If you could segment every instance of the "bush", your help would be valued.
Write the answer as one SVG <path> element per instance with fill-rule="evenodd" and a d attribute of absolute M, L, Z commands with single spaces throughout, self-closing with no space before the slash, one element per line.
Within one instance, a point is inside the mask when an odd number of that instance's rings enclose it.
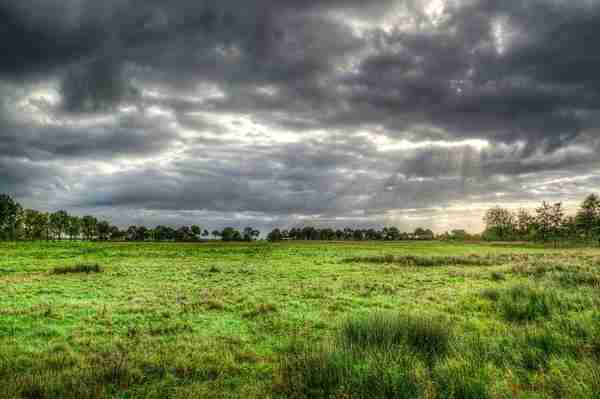
<path fill-rule="evenodd" d="M 53 274 L 61 274 L 82 273 L 87 273 L 85 274 L 94 273 L 99 273 L 103 272 L 103 268 L 98 264 L 79 264 L 75 265 L 62 267 L 55 267 L 53 270 Z"/>

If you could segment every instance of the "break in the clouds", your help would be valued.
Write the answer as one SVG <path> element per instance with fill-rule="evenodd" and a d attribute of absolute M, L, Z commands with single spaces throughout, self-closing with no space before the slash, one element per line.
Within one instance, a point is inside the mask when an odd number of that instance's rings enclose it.
<path fill-rule="evenodd" d="M 600 40 L 600 2 L 589 0 L 502 1 L 482 0 L 312 0 L 201 1 L 111 0 L 0 0 L 0 192 L 10 192 L 27 206 L 88 212 L 113 219 L 113 223 L 199 223 L 208 227 L 251 224 L 264 228 L 306 223 L 356 226 L 394 224 L 407 229 L 419 225 L 440 230 L 456 227 L 480 228 L 482 210 L 496 203 L 527 208 L 542 200 L 561 200 L 570 204 L 600 187 L 600 74 L 600 57 L 595 47 Z"/>

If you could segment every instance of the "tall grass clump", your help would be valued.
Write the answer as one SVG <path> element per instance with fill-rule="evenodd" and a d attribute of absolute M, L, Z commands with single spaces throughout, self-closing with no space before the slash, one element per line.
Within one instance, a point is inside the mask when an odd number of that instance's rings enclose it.
<path fill-rule="evenodd" d="M 507 321 L 516 322 L 521 322 L 534 321 L 549 317 L 556 308 L 560 305 L 555 295 L 543 290 L 523 285 L 519 285 L 509 289 L 501 291 L 496 303 L 499 311 Z"/>
<path fill-rule="evenodd" d="M 421 380 L 427 375 L 426 368 L 434 365 L 436 361 L 447 354 L 450 346 L 451 330 L 446 322 L 442 318 L 378 312 L 367 316 L 348 319 L 341 326 L 339 335 L 325 347 L 295 347 L 282 359 L 275 389 L 287 398 L 371 398 L 375 399 L 400 398 L 416 398 L 424 396 L 427 383 Z"/>
<path fill-rule="evenodd" d="M 329 398 L 410 399 L 421 397 L 423 391 L 415 373 L 415 361 L 400 352 L 392 353 L 373 351 L 366 353 L 357 353 L 345 347 L 334 344 L 330 347 L 308 348 L 284 356 L 280 364 L 279 376 L 275 384 L 275 391 L 286 398 L 320 398 L 325 399 Z"/>
<path fill-rule="evenodd" d="M 103 272 L 102 266 L 98 264 L 93 264 L 81 263 L 76 265 L 60 267 L 55 267 L 52 272 L 54 274 L 69 274 L 84 273 L 88 274 L 93 273 L 99 273 Z"/>
<path fill-rule="evenodd" d="M 563 285 L 568 287 L 587 286 L 596 288 L 600 288 L 600 275 L 597 274 L 590 271 L 582 270 L 573 270 L 571 271 L 565 271 L 556 276 L 556 280 Z"/>
<path fill-rule="evenodd" d="M 489 390 L 492 380 L 485 366 L 475 359 L 463 356 L 449 359 L 437 365 L 432 372 L 433 385 L 435 388 L 435 398 L 444 399 L 487 399 L 493 397 Z"/>
<path fill-rule="evenodd" d="M 441 318 L 422 316 L 410 316 L 398 314 L 380 312 L 368 316 L 346 320 L 341 327 L 341 338 L 343 343 L 352 348 L 376 348 L 382 350 L 389 350 L 395 347 L 403 346 L 414 352 L 422 355 L 429 359 L 446 355 L 449 349 L 451 330 L 447 322 Z"/>
<path fill-rule="evenodd" d="M 526 332 L 521 341 L 522 348 L 520 352 L 522 361 L 522 365 L 525 369 L 532 370 L 537 370 L 546 368 L 552 355 L 564 353 L 564 351 L 558 336 L 546 328 L 544 329 L 536 329 Z"/>

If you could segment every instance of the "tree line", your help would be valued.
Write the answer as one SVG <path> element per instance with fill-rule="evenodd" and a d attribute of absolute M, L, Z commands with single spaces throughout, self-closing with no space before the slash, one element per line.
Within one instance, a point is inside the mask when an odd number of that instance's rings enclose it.
<path fill-rule="evenodd" d="M 394 227 L 360 229 L 344 228 L 345 229 L 319 228 L 308 226 L 283 230 L 276 228 L 266 235 L 267 240 L 275 242 L 286 240 L 351 240 L 355 241 L 368 240 L 394 241 L 407 240 L 450 240 L 463 241 L 474 240 L 507 241 L 536 241 L 557 243 L 561 241 L 596 241 L 600 244 L 600 198 L 592 193 L 582 202 L 575 215 L 567 215 L 562 203 L 551 203 L 544 202 L 532 213 L 524 209 L 513 211 L 499 206 L 489 209 L 484 216 L 485 229 L 482 234 L 471 235 L 464 230 L 455 230 L 437 235 L 430 229 L 418 228 L 411 232 L 403 232 Z M 123 230 L 105 220 L 98 219 L 90 215 L 80 217 L 61 210 L 54 212 L 42 212 L 32 209 L 25 209 L 9 195 L 0 193 L 0 240 L 55 240 L 176 241 L 184 242 L 205 240 L 211 237 L 225 241 L 252 241 L 259 238 L 261 232 L 251 227 L 247 227 L 240 231 L 232 227 L 228 227 L 210 232 L 197 225 L 183 226 L 176 228 L 161 225 L 151 228 L 141 225 L 133 225 Z"/>
<path fill-rule="evenodd" d="M 413 232 L 403 232 L 395 227 L 385 227 L 382 229 L 355 229 L 349 228 L 339 229 L 325 228 L 321 229 L 310 226 L 295 228 L 287 230 L 273 229 L 267 236 L 267 240 L 271 241 L 294 240 L 316 240 L 331 241 L 335 240 L 339 241 L 346 240 L 358 241 L 367 240 L 371 241 L 374 240 L 397 241 L 402 240 L 433 240 L 435 236 L 434 232 L 429 229 L 418 228 Z"/>
<path fill-rule="evenodd" d="M 124 230 L 120 229 L 109 222 L 90 215 L 80 217 L 61 210 L 54 212 L 43 212 L 32 209 L 25 209 L 9 195 L 0 193 L 0 240 L 78 240 L 101 241 L 172 241 L 187 242 L 205 240 L 210 236 L 227 241 L 252 241 L 259 237 L 259 231 L 251 227 L 247 227 L 240 232 L 230 226 L 222 230 L 215 230 L 211 233 L 197 225 L 183 226 L 176 228 L 161 225 L 151 228 L 141 225 L 133 225 Z"/>
<path fill-rule="evenodd" d="M 567 215 L 561 202 L 553 203 L 544 202 L 532 213 L 522 209 L 515 212 L 501 207 L 497 207 L 487 210 L 484 219 L 486 228 L 483 234 L 484 239 L 495 241 L 516 241 L 514 240 L 549 242 L 557 243 L 561 241 L 600 241 L 600 199 L 596 194 L 591 194 L 583 201 L 574 215 Z"/>

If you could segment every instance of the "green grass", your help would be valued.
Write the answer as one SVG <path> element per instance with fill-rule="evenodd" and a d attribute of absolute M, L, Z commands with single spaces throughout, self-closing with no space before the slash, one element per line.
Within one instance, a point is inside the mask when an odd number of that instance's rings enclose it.
<path fill-rule="evenodd" d="M 422 242 L 264 243 L 204 243 L 200 244 L 146 243 L 21 242 L 0 244 L 0 398 L 487 398 L 599 398 L 600 392 L 600 249 L 557 249 L 532 246 Z"/>

